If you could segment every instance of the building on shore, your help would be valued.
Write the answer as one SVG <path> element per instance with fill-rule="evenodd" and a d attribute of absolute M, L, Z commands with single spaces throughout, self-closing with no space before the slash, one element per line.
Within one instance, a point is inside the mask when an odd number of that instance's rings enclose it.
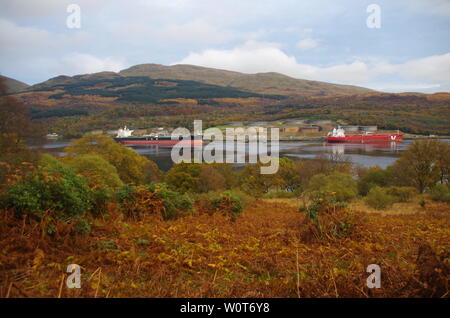
<path fill-rule="evenodd" d="M 103 130 L 93 130 L 88 133 L 90 134 L 103 134 Z"/>
<path fill-rule="evenodd" d="M 301 132 L 306 133 L 316 133 L 320 131 L 320 127 L 315 125 L 313 125 L 309 126 L 301 127 Z"/>
<path fill-rule="evenodd" d="M 283 122 L 283 124 L 288 125 L 301 125 L 306 123 L 308 121 L 306 120 L 297 119 L 293 119 L 291 120 L 287 120 Z"/>
<path fill-rule="evenodd" d="M 285 127 L 280 127 L 280 132 L 285 133 L 298 133 L 300 131 L 300 127 L 294 126 L 283 126 Z"/>
<path fill-rule="evenodd" d="M 268 122 L 266 121 L 256 121 L 254 122 L 250 122 L 246 123 L 247 125 L 254 126 L 264 126 L 268 124 Z"/>
<path fill-rule="evenodd" d="M 310 120 L 306 122 L 312 125 L 322 125 L 331 124 L 332 122 L 331 120 L 327 120 L 323 119 L 324 120 Z"/>
<path fill-rule="evenodd" d="M 106 133 L 108 135 L 117 135 L 118 134 L 118 130 L 117 129 L 115 130 L 107 130 Z"/>
<path fill-rule="evenodd" d="M 359 126 L 350 125 L 348 126 L 342 126 L 338 127 L 344 129 L 345 132 L 355 132 L 359 131 Z"/>
<path fill-rule="evenodd" d="M 378 130 L 377 127 L 378 126 L 359 126 L 359 129 L 364 132 L 376 132 Z"/>

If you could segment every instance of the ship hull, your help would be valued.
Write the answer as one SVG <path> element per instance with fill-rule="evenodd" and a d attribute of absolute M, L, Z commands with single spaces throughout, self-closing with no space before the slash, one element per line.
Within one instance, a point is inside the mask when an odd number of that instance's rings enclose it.
<path fill-rule="evenodd" d="M 338 143 L 347 142 L 354 143 L 377 142 L 402 142 L 403 134 L 372 134 L 368 135 L 357 134 L 353 135 L 347 135 L 343 137 L 339 137 L 327 136 L 327 142 L 334 143 Z"/>
<path fill-rule="evenodd" d="M 144 137 L 125 137 L 121 138 L 117 137 L 113 139 L 121 144 L 128 145 L 156 145 L 163 146 L 172 147 L 176 145 L 183 146 L 199 146 L 203 145 L 203 139 L 197 139 L 185 140 L 187 139 L 175 140 L 171 139 L 170 137 L 166 138 Z"/>

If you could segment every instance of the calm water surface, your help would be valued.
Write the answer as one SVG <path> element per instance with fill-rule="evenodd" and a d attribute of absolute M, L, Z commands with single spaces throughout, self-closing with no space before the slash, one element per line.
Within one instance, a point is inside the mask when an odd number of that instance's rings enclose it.
<path fill-rule="evenodd" d="M 308 159 L 312 159 L 321 154 L 329 154 L 340 155 L 356 164 L 366 167 L 375 166 L 385 167 L 393 163 L 413 140 L 406 140 L 401 143 L 382 143 L 360 144 L 341 143 L 331 144 L 324 142 L 280 142 L 280 155 L 286 157 L 293 159 L 299 158 Z M 152 145 L 146 146 L 129 146 L 138 153 L 147 157 L 152 160 L 163 170 L 168 170 L 173 164 L 171 158 L 171 148 Z M 65 155 L 63 148 L 69 145 L 70 141 L 66 140 L 48 140 L 43 146 L 44 150 L 50 153 L 61 155 Z M 244 153 L 231 149 L 224 148 L 225 151 L 234 151 L 237 157 L 243 158 Z M 450 139 L 442 139 L 443 141 L 450 142 Z M 253 153 L 257 150 L 250 150 Z"/>

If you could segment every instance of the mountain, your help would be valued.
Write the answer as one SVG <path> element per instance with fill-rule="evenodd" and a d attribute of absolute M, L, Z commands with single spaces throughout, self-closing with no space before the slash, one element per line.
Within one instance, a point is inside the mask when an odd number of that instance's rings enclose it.
<path fill-rule="evenodd" d="M 113 129 L 125 125 L 132 127 L 189 127 L 195 119 L 202 119 L 208 127 L 219 126 L 230 122 L 255 120 L 274 121 L 286 119 L 316 119 L 343 120 L 349 124 L 362 125 L 376 125 L 384 129 L 399 129 L 405 132 L 428 134 L 450 135 L 450 93 L 440 93 L 431 95 L 415 93 L 392 94 L 379 92 L 359 87 L 296 79 L 275 73 L 246 74 L 189 65 L 164 66 L 153 64 L 135 65 L 119 72 L 104 72 L 72 76 L 59 76 L 29 87 L 13 95 L 29 107 L 34 119 L 44 122 L 49 131 L 70 136 L 77 136 L 94 129 Z"/>
<path fill-rule="evenodd" d="M 26 90 L 29 86 L 28 84 L 24 83 L 14 79 L 4 76 L 0 75 L 0 80 L 4 81 L 7 87 L 9 93 L 15 93 Z"/>
<path fill-rule="evenodd" d="M 79 98 L 84 98 L 88 101 L 93 98 L 107 99 L 111 102 L 136 103 L 150 104 L 167 103 L 174 99 L 194 99 L 199 100 L 217 98 L 251 98 L 255 97 L 280 100 L 288 96 L 271 94 L 260 94 L 243 90 L 229 86 L 220 86 L 197 81 L 157 78 L 157 79 L 146 76 L 125 76 L 110 72 L 99 73 L 73 76 L 58 76 L 47 81 L 28 88 L 27 92 L 38 94 L 44 93 L 48 99 L 59 100 L 76 97 Z"/>
<path fill-rule="evenodd" d="M 167 66 L 156 64 L 142 64 L 133 66 L 127 69 L 120 71 L 119 74 L 125 76 L 147 76 L 153 78 L 160 78 L 180 80 L 191 80 L 221 86 L 229 86 L 261 94 L 279 94 L 293 96 L 303 96 L 307 97 L 316 96 L 353 95 L 373 92 L 375 91 L 365 88 L 356 86 L 333 84 L 323 82 L 297 79 L 288 76 L 273 72 L 267 73 L 247 74 L 236 72 L 191 65 L 179 65 Z"/>

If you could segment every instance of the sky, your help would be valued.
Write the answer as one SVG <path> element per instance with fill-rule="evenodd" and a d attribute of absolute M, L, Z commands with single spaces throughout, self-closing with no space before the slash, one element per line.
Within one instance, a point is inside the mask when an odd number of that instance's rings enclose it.
<path fill-rule="evenodd" d="M 0 0 L 0 73 L 32 85 L 60 75 L 73 75 L 106 71 L 118 71 L 137 64 L 152 63 L 168 65 L 191 64 L 249 73 L 277 72 L 296 78 L 356 85 L 389 92 L 450 92 L 450 0 L 220 0 L 12 0 Z M 71 4 L 76 4 L 80 14 L 78 21 L 75 11 L 69 10 Z M 376 12 L 371 5 L 376 5 Z"/>

